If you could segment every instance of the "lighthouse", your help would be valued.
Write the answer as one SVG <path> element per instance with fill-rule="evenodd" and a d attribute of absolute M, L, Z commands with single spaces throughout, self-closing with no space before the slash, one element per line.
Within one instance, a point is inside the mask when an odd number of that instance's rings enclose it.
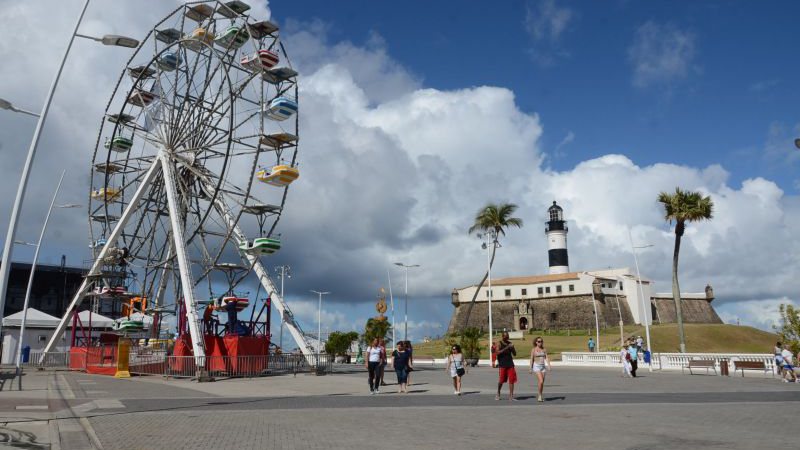
<path fill-rule="evenodd" d="M 546 233 L 548 245 L 549 267 L 549 274 L 563 274 L 569 272 L 567 245 L 567 237 L 568 229 L 565 221 L 563 217 L 563 210 L 554 200 L 553 203 L 548 209 L 548 216 L 549 220 L 546 223 Z"/>

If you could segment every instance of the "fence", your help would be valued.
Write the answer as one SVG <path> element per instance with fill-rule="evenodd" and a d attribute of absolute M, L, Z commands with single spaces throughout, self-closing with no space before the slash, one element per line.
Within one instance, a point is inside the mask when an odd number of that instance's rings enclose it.
<path fill-rule="evenodd" d="M 70 356 L 69 352 L 51 352 L 47 353 L 41 352 L 36 352 L 32 351 L 27 362 L 23 362 L 23 367 L 69 368 Z M 44 360 L 41 359 L 44 354 Z"/>
<path fill-rule="evenodd" d="M 333 369 L 333 356 L 324 354 L 307 357 L 303 355 L 273 355 L 243 356 L 207 356 L 201 359 L 200 367 L 208 375 L 214 377 L 257 377 L 284 374 L 308 373 L 323 374 L 331 373 Z M 153 375 L 181 378 L 195 378 L 198 374 L 198 367 L 196 359 L 192 356 L 145 355 L 137 354 L 131 354 L 129 362 L 129 370 L 130 374 Z"/>
<path fill-rule="evenodd" d="M 770 354 L 748 354 L 726 353 L 654 353 L 652 360 L 653 368 L 661 370 L 676 370 L 687 366 L 690 360 L 712 360 L 719 372 L 721 360 L 727 360 L 729 364 L 734 364 L 729 368 L 733 369 L 737 361 L 763 362 L 768 370 L 774 371 L 774 356 Z M 587 366 L 620 366 L 620 352 L 563 352 L 562 357 L 562 365 Z M 640 352 L 639 361 L 643 364 L 643 356 Z"/>

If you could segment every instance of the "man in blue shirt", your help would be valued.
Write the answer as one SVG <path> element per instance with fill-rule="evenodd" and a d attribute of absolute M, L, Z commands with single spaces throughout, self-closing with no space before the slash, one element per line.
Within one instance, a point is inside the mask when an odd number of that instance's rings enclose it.
<path fill-rule="evenodd" d="M 593 339 L 593 338 L 590 337 L 588 341 L 588 348 L 589 352 L 594 352 L 595 350 L 595 343 Z"/>
<path fill-rule="evenodd" d="M 630 341 L 628 347 L 628 351 L 630 355 L 631 361 L 630 359 L 631 367 L 631 373 L 632 377 L 636 377 L 636 371 L 638 367 L 638 348 L 636 345 L 635 341 Z"/>

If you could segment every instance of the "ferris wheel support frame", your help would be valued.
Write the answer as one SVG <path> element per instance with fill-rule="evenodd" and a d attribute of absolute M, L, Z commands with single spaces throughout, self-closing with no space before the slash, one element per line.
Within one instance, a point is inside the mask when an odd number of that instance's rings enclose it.
<path fill-rule="evenodd" d="M 256 275 L 270 298 L 272 303 L 277 309 L 284 321 L 291 335 L 301 350 L 309 365 L 316 366 L 318 361 L 317 357 L 311 349 L 302 332 L 294 319 L 293 315 L 286 314 L 289 309 L 277 288 L 270 278 L 267 270 L 265 269 L 258 256 L 247 253 L 242 254 L 242 260 L 248 264 Z M 224 203 L 218 198 L 215 202 L 214 205 L 220 215 L 226 220 L 233 231 L 234 235 L 239 242 L 247 241 L 247 237 L 242 230 Z"/>
<path fill-rule="evenodd" d="M 165 191 L 168 203 L 170 221 L 172 230 L 173 248 L 178 265 L 181 282 L 181 289 L 183 294 L 193 351 L 199 372 L 204 365 L 205 352 L 203 336 L 201 332 L 199 317 L 197 311 L 197 304 L 195 298 L 191 273 L 191 267 L 186 249 L 180 222 L 178 199 L 174 184 L 175 180 L 174 167 L 167 157 L 163 148 L 158 158 L 161 162 Z"/>
<path fill-rule="evenodd" d="M 158 172 L 160 161 L 156 159 L 148 170 L 117 223 L 106 242 L 98 254 L 87 275 L 84 279 L 56 328 L 50 340 L 45 347 L 39 362 L 43 363 L 47 353 L 51 352 L 56 343 L 64 332 L 70 319 L 71 315 L 82 302 L 90 286 L 89 276 L 93 275 L 97 275 L 102 265 L 102 262 L 109 250 L 120 236 L 127 222 L 133 214 L 137 207 L 147 188 L 151 183 Z"/>

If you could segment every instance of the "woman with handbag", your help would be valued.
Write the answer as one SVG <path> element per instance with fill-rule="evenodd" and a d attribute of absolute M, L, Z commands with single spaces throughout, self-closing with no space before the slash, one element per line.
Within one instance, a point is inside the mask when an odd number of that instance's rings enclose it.
<path fill-rule="evenodd" d="M 452 347 L 450 356 L 448 355 L 446 370 L 449 371 L 452 378 L 455 391 L 454 392 L 455 395 L 461 396 L 462 378 L 466 371 L 464 362 L 464 358 L 459 345 L 455 344 Z"/>
<path fill-rule="evenodd" d="M 398 342 L 396 350 L 393 351 L 392 356 L 392 364 L 397 376 L 398 389 L 398 393 L 408 393 L 407 387 L 408 371 L 409 367 L 410 353 L 406 350 L 404 342 Z"/>

